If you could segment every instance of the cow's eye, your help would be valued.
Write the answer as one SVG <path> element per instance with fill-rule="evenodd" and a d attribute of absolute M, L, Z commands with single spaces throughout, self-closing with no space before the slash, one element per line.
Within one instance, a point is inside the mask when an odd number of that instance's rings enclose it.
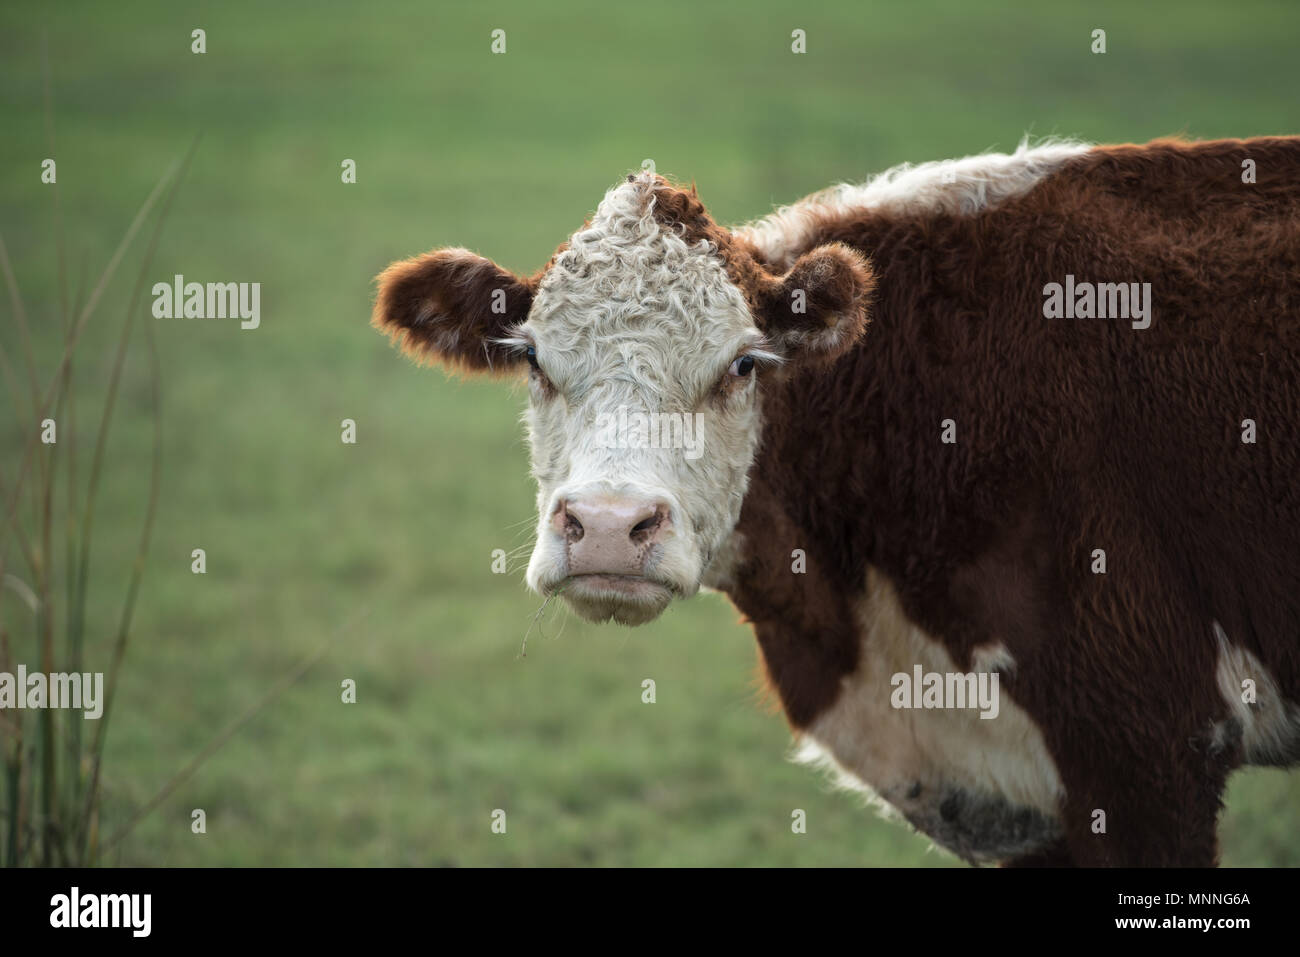
<path fill-rule="evenodd" d="M 728 374 L 737 377 L 744 377 L 749 375 L 752 371 L 754 367 L 755 361 L 753 357 L 749 355 L 742 355 L 735 360 L 728 369 Z"/>
<path fill-rule="evenodd" d="M 536 349 L 533 345 L 526 346 L 525 355 L 530 366 L 535 370 L 539 370 Z"/>

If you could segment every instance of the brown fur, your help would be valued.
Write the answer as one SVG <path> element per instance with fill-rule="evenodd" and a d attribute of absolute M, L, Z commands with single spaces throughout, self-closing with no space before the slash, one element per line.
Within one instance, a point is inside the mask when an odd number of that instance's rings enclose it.
<path fill-rule="evenodd" d="M 394 263 L 377 276 L 379 292 L 372 314 L 371 325 L 387 334 L 408 355 L 422 363 L 438 361 L 467 372 L 504 372 L 514 370 L 521 358 L 493 341 L 526 320 L 540 274 L 523 280 L 489 260 L 460 249 L 443 249 Z M 494 300 L 503 304 L 503 312 L 493 312 Z M 493 295 L 498 291 L 504 292 L 504 300 Z"/>
<path fill-rule="evenodd" d="M 1212 619 L 1266 664 L 1289 700 L 1300 700 L 1300 493 L 1300 441 L 1300 139 L 1099 148 L 1072 162 L 1018 200 L 971 217 L 898 218 L 866 214 L 827 218 L 811 243 L 844 242 L 870 257 L 879 288 L 870 332 L 850 355 L 765 391 L 766 432 L 739 528 L 755 551 L 732 597 L 753 618 L 770 673 L 793 724 L 802 726 L 833 701 L 837 680 L 852 668 L 855 633 L 789 612 L 809 588 L 841 595 L 860 594 L 868 563 L 894 579 L 907 614 L 966 663 L 974 646 L 1002 640 L 1018 663 L 1005 688 L 1041 725 L 1067 790 L 1064 845 L 1056 857 L 1083 864 L 1208 865 L 1216 860 L 1215 821 L 1226 776 L 1242 759 L 1239 745 L 1212 749 L 1208 729 L 1228 714 L 1218 689 Z M 1041 289 L 1069 273 L 1092 281 L 1152 281 L 1155 321 L 1142 332 L 1119 320 L 1045 320 Z M 816 587 L 779 567 L 795 546 L 817 562 Z M 1258 445 L 1240 442 L 1240 421 L 1259 422 Z M 1090 572 L 1091 549 L 1106 549 L 1109 574 Z M 957 421 L 957 445 L 939 443 L 940 421 Z M 1258 183 L 1241 184 L 1241 159 L 1258 162 Z M 1092 810 L 1107 811 L 1108 834 L 1091 833 Z"/>

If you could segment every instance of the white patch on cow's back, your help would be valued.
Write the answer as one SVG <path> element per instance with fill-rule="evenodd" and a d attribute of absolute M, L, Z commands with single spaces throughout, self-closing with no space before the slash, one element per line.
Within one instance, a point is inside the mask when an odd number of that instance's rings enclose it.
<path fill-rule="evenodd" d="M 1221 744 L 1239 731 L 1245 760 L 1251 764 L 1288 766 L 1300 758 L 1300 706 L 1284 698 L 1273 675 L 1252 652 L 1230 641 L 1221 624 L 1216 620 L 1211 623 L 1219 648 L 1216 682 L 1228 706 L 1230 719 L 1238 723 L 1232 730 L 1221 723 L 1215 727 L 1215 742 Z M 1255 702 L 1251 704 L 1243 700 L 1245 680 L 1253 681 Z"/>
<path fill-rule="evenodd" d="M 816 233 L 827 214 L 865 209 L 892 215 L 927 213 L 938 215 L 971 215 L 1025 193 L 1064 163 L 1093 147 L 1070 140 L 1046 140 L 1030 147 L 1027 137 L 1012 154 L 991 153 L 914 165 L 905 163 L 880 173 L 863 184 L 841 184 L 822 190 L 733 231 L 736 235 L 750 240 L 773 267 L 787 268 L 816 242 Z"/>
<path fill-rule="evenodd" d="M 938 842 L 970 860 L 996 860 L 1032 851 L 1053 838 L 1064 788 L 1037 724 L 1002 690 L 997 718 L 981 719 L 978 709 L 896 709 L 891 706 L 891 676 L 900 672 L 910 675 L 918 663 L 924 671 L 946 673 L 960 671 L 942 644 L 924 633 L 906 617 L 891 581 L 871 568 L 859 613 L 861 649 L 857 671 L 845 677 L 839 699 L 804 732 L 795 760 L 827 766 L 868 794 L 890 805 Z M 965 795 L 963 808 L 973 811 L 970 834 L 948 832 L 939 807 L 954 794 Z M 974 669 L 994 666 L 1006 672 L 1015 665 L 1005 646 L 998 644 L 979 649 L 974 656 Z M 1020 813 L 1020 824 L 1009 824 Z"/>

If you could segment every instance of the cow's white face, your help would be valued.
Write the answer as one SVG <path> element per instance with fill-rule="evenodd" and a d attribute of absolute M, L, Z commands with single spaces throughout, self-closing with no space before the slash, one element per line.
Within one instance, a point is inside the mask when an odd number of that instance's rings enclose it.
<path fill-rule="evenodd" d="M 703 572 L 737 523 L 759 437 L 758 372 L 777 361 L 713 247 L 701 242 L 693 246 L 653 216 L 654 199 L 639 180 L 610 191 L 588 227 L 575 234 L 540 282 L 528 319 L 515 336 L 532 361 L 527 421 L 540 510 L 536 544 L 527 572 L 528 586 L 545 595 L 557 591 L 585 618 L 636 624 L 655 618 L 672 599 L 696 592 Z M 603 554 L 586 558 L 594 544 Z"/>
<path fill-rule="evenodd" d="M 444 250 L 396 264 L 383 274 L 373 322 L 400 340 L 409 352 L 477 369 L 528 368 L 530 401 L 526 419 L 538 492 L 537 540 L 527 572 L 528 586 L 545 595 L 560 594 L 583 618 L 633 625 L 651 621 L 675 598 L 692 595 L 737 524 L 760 438 L 763 379 L 800 358 L 834 358 L 856 341 L 863 331 L 870 272 L 861 257 L 842 246 L 822 247 L 804 255 L 784 277 L 772 277 L 745 247 L 709 220 L 695 196 L 644 173 L 610 190 L 594 216 L 539 275 L 525 281 L 464 250 Z"/>

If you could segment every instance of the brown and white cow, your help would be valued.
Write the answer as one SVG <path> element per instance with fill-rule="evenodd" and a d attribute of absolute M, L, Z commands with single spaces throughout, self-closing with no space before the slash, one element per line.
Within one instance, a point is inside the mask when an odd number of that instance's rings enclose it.
<path fill-rule="evenodd" d="M 527 417 L 540 523 L 526 582 L 591 620 L 643 624 L 704 585 L 725 592 L 753 625 L 767 674 L 804 749 L 873 792 L 936 842 L 971 862 L 1208 865 L 1216 863 L 1216 820 L 1227 775 L 1241 764 L 1291 765 L 1300 755 L 1300 138 L 1093 147 L 1063 142 L 891 170 L 860 186 L 836 186 L 738 229 L 717 226 L 696 195 L 647 172 L 626 178 L 538 274 L 523 278 L 463 249 L 444 249 L 390 266 L 380 277 L 373 321 L 413 356 L 467 370 L 528 374 L 531 396 Z M 670 443 L 616 433 L 628 420 L 680 423 Z M 979 710 L 959 698 L 996 673 L 1001 704 Z"/>

